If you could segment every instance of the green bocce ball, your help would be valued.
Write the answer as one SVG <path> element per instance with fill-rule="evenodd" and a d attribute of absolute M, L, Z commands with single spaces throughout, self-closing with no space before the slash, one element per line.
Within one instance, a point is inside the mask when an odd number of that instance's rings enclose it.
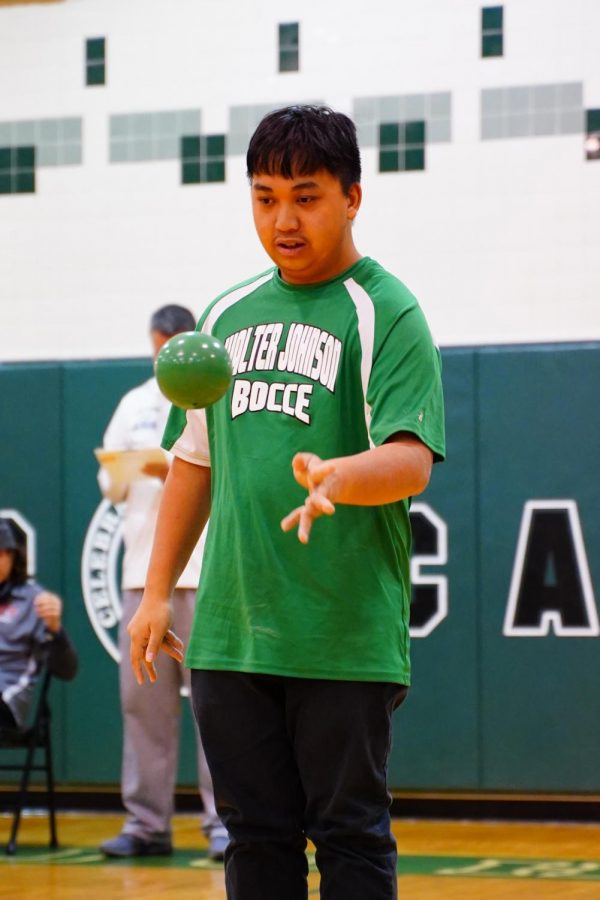
<path fill-rule="evenodd" d="M 231 381 L 232 375 L 231 362 L 227 351 L 221 341 L 211 335 L 194 331 L 178 333 L 170 338 L 160 350 L 156 358 L 155 371 L 158 384 L 161 391 L 174 405 L 186 409 L 199 409 L 212 405 L 224 395 Z"/>

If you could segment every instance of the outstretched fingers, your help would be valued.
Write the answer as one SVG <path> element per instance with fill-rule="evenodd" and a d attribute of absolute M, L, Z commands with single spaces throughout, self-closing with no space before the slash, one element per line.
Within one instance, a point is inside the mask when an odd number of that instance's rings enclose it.
<path fill-rule="evenodd" d="M 161 644 L 160 650 L 161 649 L 178 662 L 182 662 L 184 657 L 184 646 L 183 642 L 172 630 L 168 630 L 165 635 Z"/>
<path fill-rule="evenodd" d="M 161 646 L 161 641 L 156 631 L 150 630 L 149 639 L 145 651 L 143 661 L 146 673 L 151 683 L 157 682 L 157 675 L 155 667 L 155 661 Z"/>
<path fill-rule="evenodd" d="M 141 686 L 144 682 L 144 677 L 143 672 L 145 663 L 144 661 L 147 644 L 143 641 L 138 640 L 134 640 L 130 632 L 132 639 L 130 645 L 130 663 L 137 683 Z"/>
<path fill-rule="evenodd" d="M 281 527 L 283 531 L 287 532 L 298 526 L 298 539 L 304 544 L 308 543 L 313 523 L 318 518 L 323 515 L 333 515 L 335 512 L 335 506 L 328 498 L 321 494 L 317 493 L 312 493 L 307 498 L 304 504 L 291 512 L 281 521 Z"/>

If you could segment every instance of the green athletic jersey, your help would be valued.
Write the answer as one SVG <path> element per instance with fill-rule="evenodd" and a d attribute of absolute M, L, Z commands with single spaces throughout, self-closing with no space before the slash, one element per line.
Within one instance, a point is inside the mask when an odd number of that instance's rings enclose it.
<path fill-rule="evenodd" d="M 162 446 L 189 461 L 212 467 L 212 505 L 194 623 L 185 661 L 190 667 L 315 678 L 409 683 L 410 530 L 408 501 L 373 507 L 337 505 L 334 517 L 322 517 L 314 524 L 309 545 L 300 544 L 295 532 L 282 533 L 279 520 L 304 501 L 306 493 L 293 479 L 291 461 L 297 451 L 312 451 L 324 459 L 360 453 L 403 430 L 416 434 L 441 460 L 445 452 L 440 358 L 416 299 L 403 284 L 370 258 L 363 258 L 348 270 L 324 283 L 302 286 L 284 283 L 275 268 L 220 295 L 199 319 L 198 330 L 215 335 L 227 346 L 235 375 L 225 397 L 207 410 L 184 411 L 173 406 Z"/>

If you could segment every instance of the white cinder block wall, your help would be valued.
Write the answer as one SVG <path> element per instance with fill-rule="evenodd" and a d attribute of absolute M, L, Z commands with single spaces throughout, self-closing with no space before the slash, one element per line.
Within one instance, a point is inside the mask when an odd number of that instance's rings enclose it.
<path fill-rule="evenodd" d="M 51 119 L 81 119 L 81 163 L 36 166 L 36 193 L 0 194 L 0 359 L 6 361 L 147 356 L 146 325 L 151 312 L 166 301 L 187 304 L 198 314 L 217 292 L 270 264 L 253 233 L 242 152 L 227 154 L 225 183 L 183 185 L 178 158 L 124 163 L 111 161 L 109 145 L 111 115 L 199 109 L 202 134 L 229 134 L 231 108 L 321 100 L 352 115 L 360 98 L 450 93 L 451 99 L 450 140 L 426 145 L 426 171 L 379 173 L 375 142 L 363 145 L 364 205 L 355 229 L 358 248 L 393 270 L 417 294 L 441 345 L 600 339 L 600 160 L 586 161 L 584 151 L 585 109 L 600 108 L 599 0 L 505 0 L 504 7 L 504 56 L 480 58 L 480 3 L 470 0 L 374 0 L 366 5 L 355 0 L 244 3 L 240 0 L 66 0 L 55 3 L 0 7 L 0 148 L 10 139 L 2 124 Z M 578 129 L 572 133 L 481 140 L 482 89 L 579 83 L 582 97 Z M 278 73 L 278 23 L 300 24 L 300 72 Z M 85 40 L 106 37 L 107 84 L 85 87 Z"/>

